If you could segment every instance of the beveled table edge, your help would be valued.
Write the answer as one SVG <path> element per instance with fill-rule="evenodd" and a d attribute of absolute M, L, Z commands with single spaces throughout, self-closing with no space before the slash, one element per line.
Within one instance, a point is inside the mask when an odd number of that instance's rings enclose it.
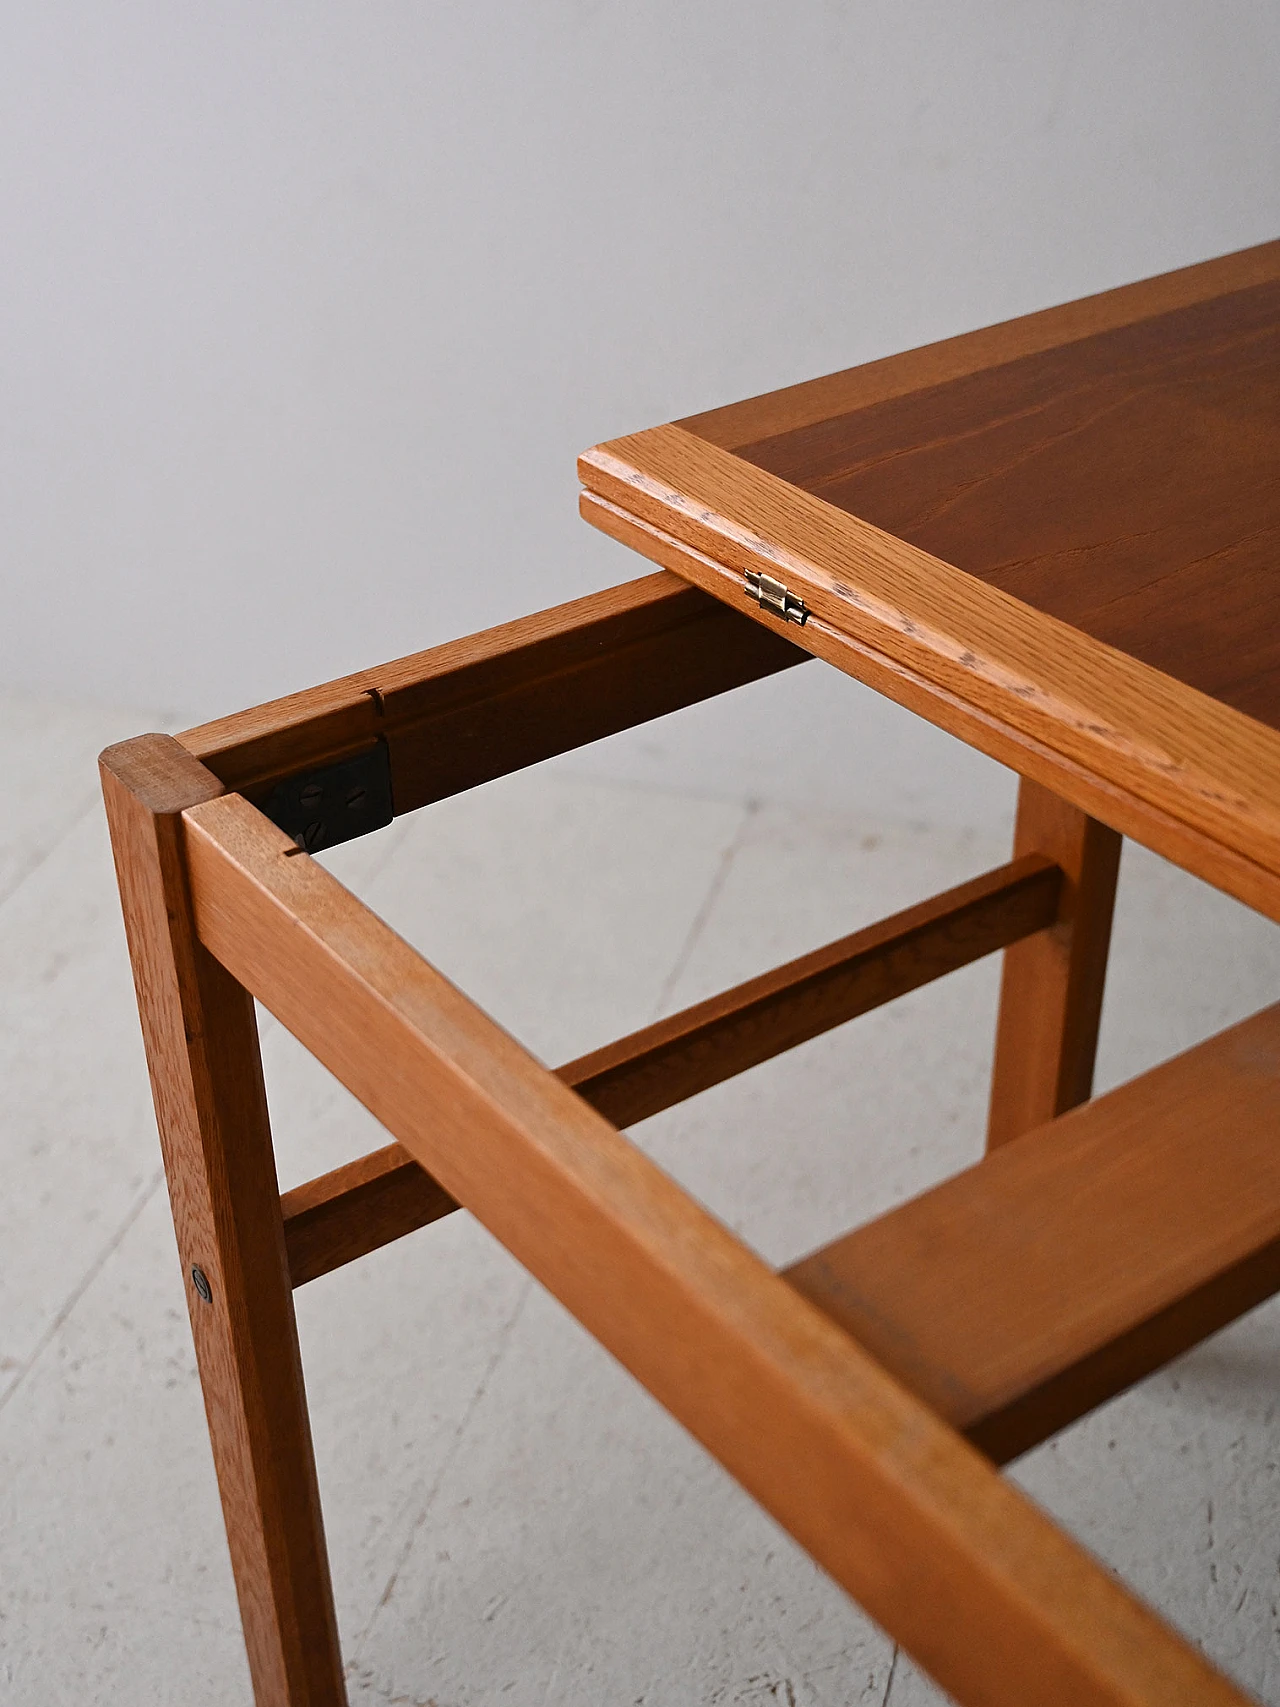
<path fill-rule="evenodd" d="M 1280 922 L 1280 733 L 718 447 L 676 425 L 666 425 L 591 448 L 579 461 L 585 519 L 645 555 L 900 702 L 1012 768 L 1036 778 L 1205 880 Z M 763 610 L 746 588 L 748 568 L 779 578 L 811 612 L 802 627 Z"/>

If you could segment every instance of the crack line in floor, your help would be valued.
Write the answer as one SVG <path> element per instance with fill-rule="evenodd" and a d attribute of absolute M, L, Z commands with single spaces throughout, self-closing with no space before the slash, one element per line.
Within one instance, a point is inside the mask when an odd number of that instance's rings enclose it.
<path fill-rule="evenodd" d="M 895 1642 L 893 1648 L 891 1661 L 886 1683 L 885 1691 L 880 1707 L 889 1707 L 891 1694 L 901 1651 L 899 1644 Z"/>
<path fill-rule="evenodd" d="M 49 844 L 29 858 L 28 862 L 19 869 L 7 888 L 0 892 L 0 908 L 6 906 L 18 893 L 27 881 L 40 870 L 96 809 L 99 803 L 99 796 L 94 792 L 86 797 L 85 802 Z"/>
<path fill-rule="evenodd" d="M 682 975 L 686 969 L 726 883 L 733 865 L 746 840 L 748 830 L 761 809 L 762 803 L 754 798 L 745 802 L 741 819 L 732 837 L 723 852 L 708 889 L 694 917 L 672 969 L 664 983 L 653 1012 L 654 1020 L 662 1016 Z"/>
<path fill-rule="evenodd" d="M 347 1666 L 348 1676 L 356 1671 L 362 1659 L 365 1646 L 380 1613 L 390 1600 L 399 1577 L 413 1550 L 419 1533 L 425 1523 L 493 1377 L 508 1349 L 517 1323 L 533 1290 L 534 1280 L 529 1276 L 525 1280 L 515 1305 L 500 1331 L 499 1340 L 454 1432 L 453 1438 L 442 1458 L 417 1517 L 413 1522 L 384 1588 L 367 1621 L 354 1642 Z"/>
<path fill-rule="evenodd" d="M 158 1168 L 149 1182 L 53 1318 L 26 1360 L 21 1364 L 11 1384 L 0 1396 L 1 1414 L 71 1315 L 77 1305 L 149 1203 L 164 1178 L 163 1168 Z"/>

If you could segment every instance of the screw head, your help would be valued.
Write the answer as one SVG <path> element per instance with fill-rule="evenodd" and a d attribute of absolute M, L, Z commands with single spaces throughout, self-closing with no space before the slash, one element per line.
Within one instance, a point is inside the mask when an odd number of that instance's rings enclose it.
<path fill-rule="evenodd" d="M 191 1280 L 198 1294 L 206 1304 L 211 1303 L 212 1291 L 210 1283 L 203 1269 L 197 1265 L 191 1268 Z"/>
<path fill-rule="evenodd" d="M 323 798 L 323 790 L 320 785 L 313 782 L 303 787 L 298 796 L 299 804 L 306 808 L 311 808 L 317 806 Z"/>

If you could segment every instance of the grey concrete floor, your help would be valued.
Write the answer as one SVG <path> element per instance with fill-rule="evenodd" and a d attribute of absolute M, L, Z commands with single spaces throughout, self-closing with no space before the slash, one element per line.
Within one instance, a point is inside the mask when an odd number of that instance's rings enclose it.
<path fill-rule="evenodd" d="M 891 1644 L 476 1224 L 459 1215 L 299 1291 L 298 1312 L 352 1702 L 443 1707 L 681 1707 L 685 1704 L 914 1707 L 940 1698 Z M 0 1700 L 21 1707 L 91 1702 L 223 1707 L 250 1697 L 92 761 L 102 743 L 147 726 L 147 717 L 0 701 L 0 760 L 11 783 L 0 848 Z M 593 771 L 550 766 L 439 806 L 326 857 L 339 876 L 540 1055 L 554 1063 L 1006 858 L 1007 824 L 913 823 L 608 780 L 607 752 Z M 998 966 L 974 967 L 639 1127 L 635 1140 L 773 1263 L 792 1259 L 979 1155 Z M 1280 1306 L 1265 1307 L 1025 1459 L 1012 1473 L 1026 1489 L 1245 1685 L 1280 1704 Z M 1280 932 L 1137 848 L 1127 848 L 1100 1063 L 1105 1088 L 1280 996 Z M 265 1064 L 286 1187 L 381 1141 L 372 1121 L 265 1015 Z"/>

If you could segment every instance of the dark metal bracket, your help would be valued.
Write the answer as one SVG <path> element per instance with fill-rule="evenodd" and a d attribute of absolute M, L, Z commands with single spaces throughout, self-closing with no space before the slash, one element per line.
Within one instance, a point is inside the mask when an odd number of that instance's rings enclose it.
<path fill-rule="evenodd" d="M 390 824 L 394 815 L 389 748 L 381 738 L 374 745 L 360 753 L 325 768 L 299 773 L 278 783 L 262 806 L 265 815 L 296 842 L 299 848 L 311 853 L 354 839 Z"/>

